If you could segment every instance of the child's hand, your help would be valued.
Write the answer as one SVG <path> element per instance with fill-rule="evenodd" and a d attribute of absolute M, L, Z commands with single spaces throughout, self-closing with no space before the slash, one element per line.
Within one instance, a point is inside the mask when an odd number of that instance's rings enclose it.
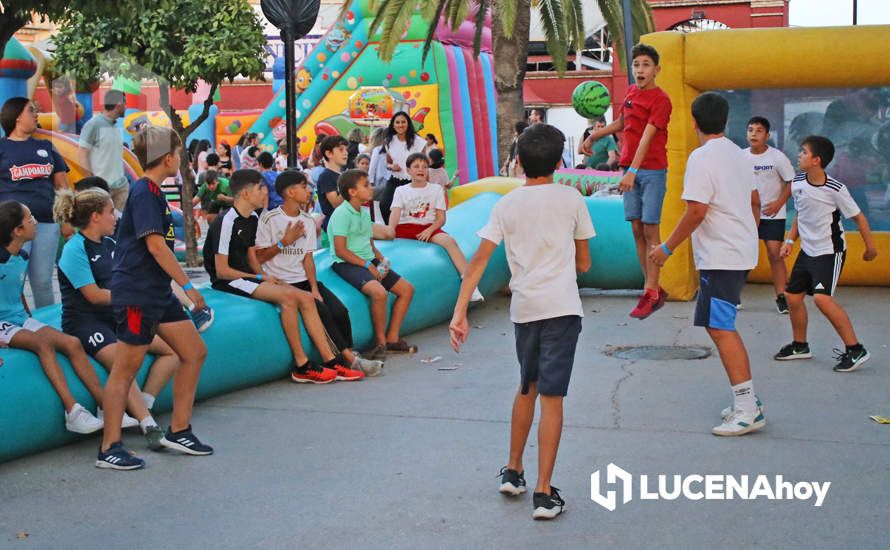
<path fill-rule="evenodd" d="M 417 235 L 417 239 L 423 242 L 429 242 L 430 239 L 432 235 L 433 231 L 431 227 L 429 227 Z"/>
<path fill-rule="evenodd" d="M 206 304 L 202 295 L 197 289 L 192 288 L 184 292 L 194 305 L 194 309 L 202 309 L 206 307 Z"/>
<path fill-rule="evenodd" d="M 767 204 L 762 210 L 762 214 L 767 217 L 771 217 L 775 216 L 784 204 L 784 201 L 777 200 Z"/>
<path fill-rule="evenodd" d="M 780 249 L 779 254 L 780 252 L 780 257 L 784 258 L 788 257 L 791 253 L 793 246 L 787 243 L 783 243 Z"/>
<path fill-rule="evenodd" d="M 663 266 L 669 257 L 669 256 L 664 250 L 660 243 L 651 247 L 648 256 L 650 261 L 659 266 Z"/>
<path fill-rule="evenodd" d="M 302 221 L 298 221 L 295 225 L 290 221 L 287 226 L 284 234 L 281 240 L 283 245 L 288 246 L 305 235 L 305 229 Z"/>
<path fill-rule="evenodd" d="M 469 333 L 469 325 L 465 313 L 461 314 L 455 312 L 449 325 L 450 341 L 453 348 L 456 352 L 460 351 L 460 345 L 466 341 Z"/>
<path fill-rule="evenodd" d="M 634 185 L 635 179 L 635 174 L 628 171 L 622 178 L 619 184 L 619 189 L 623 192 L 627 192 L 631 191 Z"/>
<path fill-rule="evenodd" d="M 867 247 L 863 254 L 863 261 L 870 261 L 874 260 L 877 256 L 878 252 L 876 247 Z"/>
<path fill-rule="evenodd" d="M 375 279 L 379 281 L 383 279 L 384 275 L 378 270 L 377 266 L 373 265 L 370 265 L 368 269 L 369 271 Z"/>

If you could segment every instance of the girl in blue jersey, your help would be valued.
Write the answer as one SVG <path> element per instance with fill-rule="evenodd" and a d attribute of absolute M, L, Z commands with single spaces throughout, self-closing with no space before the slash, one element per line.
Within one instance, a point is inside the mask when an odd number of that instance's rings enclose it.
<path fill-rule="evenodd" d="M 107 192 L 99 188 L 91 188 L 75 194 L 69 190 L 58 192 L 53 211 L 56 222 L 73 225 L 78 231 L 64 246 L 59 263 L 59 284 L 62 297 L 62 327 L 65 332 L 78 338 L 86 351 L 110 371 L 118 348 L 113 309 L 111 305 L 111 293 L 108 287 L 112 274 L 115 241 L 110 236 L 114 234 L 117 221 L 113 201 Z M 160 441 L 164 434 L 150 414 L 148 409 L 161 389 L 167 384 L 178 366 L 178 357 L 164 341 L 155 335 L 147 350 L 156 357 L 145 384 L 145 399 L 134 381 L 131 386 L 127 401 L 127 409 L 138 420 L 131 420 L 132 425 L 138 424 L 145 435 L 150 448 L 157 450 L 161 447 Z M 128 427 L 126 416 L 122 427 Z"/>
<path fill-rule="evenodd" d="M 28 207 L 14 200 L 0 202 L 0 346 L 31 351 L 36 354 L 47 377 L 64 404 L 66 428 L 70 431 L 78 433 L 91 433 L 102 429 L 103 423 L 75 400 L 68 386 L 55 352 L 60 352 L 67 356 L 75 372 L 101 407 L 102 400 L 102 388 L 96 373 L 77 339 L 62 333 L 31 317 L 24 300 L 23 289 L 29 261 L 28 255 L 23 249 L 24 245 L 35 238 L 38 223 Z"/>

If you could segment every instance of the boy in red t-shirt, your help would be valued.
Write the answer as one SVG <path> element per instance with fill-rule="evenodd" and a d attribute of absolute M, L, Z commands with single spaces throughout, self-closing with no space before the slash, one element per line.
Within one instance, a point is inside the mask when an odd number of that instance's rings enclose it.
<path fill-rule="evenodd" d="M 659 224 L 666 187 L 667 158 L 666 154 L 667 128 L 672 108 L 669 96 L 654 82 L 660 70 L 658 52 L 650 45 L 638 44 L 632 50 L 632 69 L 635 82 L 628 90 L 617 119 L 602 129 L 592 132 L 582 145 L 582 153 L 590 155 L 592 143 L 602 137 L 624 130 L 619 164 L 625 171 L 619 187 L 623 191 L 625 218 L 631 222 L 638 256 L 645 279 L 644 292 L 630 316 L 643 320 L 665 304 L 666 293 L 659 285 L 660 268 L 647 258 L 649 248 L 660 242 Z"/>

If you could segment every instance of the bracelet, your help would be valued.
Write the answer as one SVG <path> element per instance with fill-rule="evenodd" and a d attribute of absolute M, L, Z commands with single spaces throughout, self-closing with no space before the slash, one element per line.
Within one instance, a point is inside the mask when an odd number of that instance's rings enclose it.
<path fill-rule="evenodd" d="M 279 250 L 282 250 L 286 247 L 280 239 L 276 244 Z"/>
<path fill-rule="evenodd" d="M 255 278 L 259 281 L 262 281 L 263 279 L 263 275 L 261 274 L 256 274 Z"/>
<path fill-rule="evenodd" d="M 188 291 L 194 289 L 194 286 L 192 282 L 190 281 L 183 285 L 182 284 L 182 288 L 184 291 Z"/>
<path fill-rule="evenodd" d="M 368 259 L 370 260 L 366 260 L 365 266 L 366 270 L 367 268 L 368 270 L 372 263 L 372 260 Z"/>
<path fill-rule="evenodd" d="M 794 240 L 788 239 L 787 239 L 783 242 L 786 244 L 794 246 Z"/>
<path fill-rule="evenodd" d="M 638 171 L 638 168 L 628 167 L 627 172 L 637 175 Z"/>
<path fill-rule="evenodd" d="M 672 254 L 672 251 L 667 247 L 666 243 L 662 243 L 661 246 L 662 250 L 669 256 L 673 255 Z"/>

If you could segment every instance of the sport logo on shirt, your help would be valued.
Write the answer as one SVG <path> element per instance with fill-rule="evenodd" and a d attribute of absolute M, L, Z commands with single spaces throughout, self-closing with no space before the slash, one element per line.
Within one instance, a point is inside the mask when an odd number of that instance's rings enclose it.
<path fill-rule="evenodd" d="M 52 174 L 53 168 L 53 164 L 43 164 L 32 163 L 21 166 L 13 165 L 10 169 L 10 173 L 12 181 L 16 181 L 43 178 L 48 177 Z"/>

